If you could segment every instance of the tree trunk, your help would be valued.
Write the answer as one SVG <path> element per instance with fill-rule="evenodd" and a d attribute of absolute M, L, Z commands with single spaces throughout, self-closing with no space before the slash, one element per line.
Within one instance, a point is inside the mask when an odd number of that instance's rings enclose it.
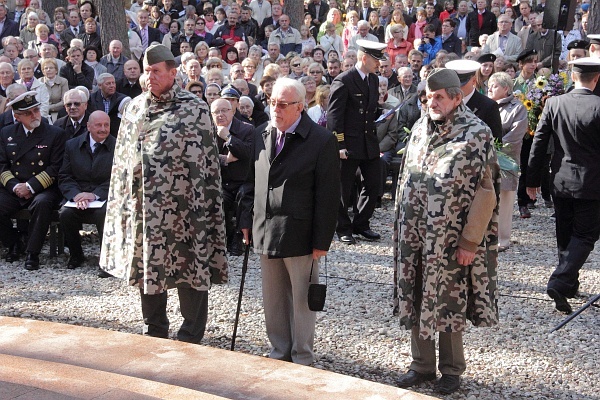
<path fill-rule="evenodd" d="M 109 54 L 108 48 L 111 41 L 118 38 L 123 43 L 123 55 L 130 58 L 130 53 L 128 35 L 128 29 L 124 11 L 123 8 L 116 6 L 114 0 L 97 0 L 96 5 L 100 19 L 101 31 L 101 41 L 103 54 Z"/>
<path fill-rule="evenodd" d="M 63 0 L 44 0 L 42 3 L 42 8 L 48 15 L 53 22 L 54 20 L 54 12 L 55 8 L 59 7 L 63 7 L 66 8 L 65 1 Z"/>
<path fill-rule="evenodd" d="M 595 34 L 600 34 L 600 5 L 598 1 L 591 1 L 589 11 L 588 26 L 588 33 Z"/>
<path fill-rule="evenodd" d="M 304 24 L 304 5 L 302 1 L 296 0 L 289 0 L 285 2 L 284 13 L 290 17 L 290 26 L 294 27 L 298 29 L 302 25 Z"/>

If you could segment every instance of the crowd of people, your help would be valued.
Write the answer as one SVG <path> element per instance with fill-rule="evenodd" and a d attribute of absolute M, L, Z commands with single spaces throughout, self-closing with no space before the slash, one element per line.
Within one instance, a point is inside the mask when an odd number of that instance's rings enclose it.
<path fill-rule="evenodd" d="M 589 0 L 578 1 L 574 22 L 558 32 L 544 25 L 545 1 L 503 0 L 382 0 L 375 9 L 371 0 L 306 0 L 304 19 L 296 26 L 279 0 L 202 0 L 134 0 L 126 14 L 128 36 L 102 44 L 96 5 L 90 0 L 67 1 L 50 16 L 42 8 L 42 0 L 15 0 L 15 8 L 0 1 L 0 239 L 8 249 L 6 260 L 16 262 L 26 253 L 25 270 L 40 269 L 39 255 L 56 209 L 69 251 L 68 269 L 78 268 L 86 261 L 79 232 L 83 223 L 95 224 L 102 239 L 99 277 L 122 277 L 140 289 L 145 334 L 168 338 L 167 289 L 177 288 L 184 320 L 177 339 L 199 343 L 205 332 L 210 284 L 227 282 L 227 255 L 240 256 L 249 244 L 260 254 L 267 335 L 273 347 L 270 357 L 309 365 L 313 362 L 315 315 L 306 302 L 309 285 L 318 281 L 319 259 L 326 255 L 335 233 L 342 244 L 381 239 L 369 224 L 390 176 L 398 185 L 395 220 L 396 307 L 402 326 L 412 330 L 412 365 L 398 380 L 402 388 L 436 378 L 435 333 L 440 333 L 439 390 L 445 394 L 457 390 L 466 367 L 461 336 L 467 319 L 479 327 L 498 323 L 496 276 L 497 253 L 509 250 L 515 198 L 521 218 L 530 218 L 532 207 L 555 207 L 559 262 L 546 291 L 561 312 L 572 311 L 567 299 L 578 291 L 578 272 L 599 235 L 600 208 L 592 159 L 582 155 L 566 173 L 565 157 L 599 148 L 597 141 L 586 137 L 599 118 L 596 107 L 600 37 L 587 31 Z M 562 105 L 546 100 L 570 92 L 578 119 L 571 122 Z M 18 210 L 29 210 L 28 219 L 14 219 Z M 571 126 L 585 137 L 567 137 Z M 129 44 L 130 56 L 123 55 L 123 42 Z"/>

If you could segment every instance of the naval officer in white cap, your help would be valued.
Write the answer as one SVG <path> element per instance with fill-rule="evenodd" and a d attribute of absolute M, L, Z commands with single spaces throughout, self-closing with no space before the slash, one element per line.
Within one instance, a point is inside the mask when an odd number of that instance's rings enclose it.
<path fill-rule="evenodd" d="M 600 235 L 600 164 L 597 159 L 600 152 L 600 138 L 597 133 L 600 122 L 600 98 L 592 92 L 600 79 L 600 57 L 586 57 L 568 63 L 572 65 L 571 77 L 574 83 L 574 90 L 561 96 L 552 97 L 547 100 L 534 137 L 529 160 L 527 179 L 527 192 L 533 201 L 536 197 L 539 189 L 543 171 L 547 166 L 544 161 L 549 141 L 553 137 L 554 151 L 551 163 L 551 177 L 554 205 L 556 216 L 556 236 L 558 251 L 558 265 L 548 281 L 547 293 L 555 302 L 556 310 L 569 314 L 572 310 L 567 299 L 575 296 L 579 286 L 579 271 L 584 264 Z"/>
<path fill-rule="evenodd" d="M 327 128 L 335 134 L 338 140 L 341 163 L 341 200 L 336 231 L 341 242 L 347 244 L 355 244 L 354 233 L 367 240 L 378 240 L 381 235 L 371 230 L 369 223 L 374 211 L 379 191 L 381 169 L 379 148 L 375 120 L 381 115 L 381 109 L 378 104 L 378 78 L 375 73 L 378 69 L 379 61 L 385 58 L 383 51 L 387 46 L 381 43 L 364 40 L 357 40 L 358 52 L 358 60 L 355 66 L 337 76 L 332 83 L 327 116 Z M 351 220 L 348 213 L 356 172 L 359 167 L 363 178 L 363 186 L 357 204 L 358 211 Z"/>

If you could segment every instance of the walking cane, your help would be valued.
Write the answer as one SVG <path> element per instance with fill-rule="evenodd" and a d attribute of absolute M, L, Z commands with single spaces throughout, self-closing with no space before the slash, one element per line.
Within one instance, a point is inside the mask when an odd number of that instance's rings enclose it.
<path fill-rule="evenodd" d="M 600 300 L 600 294 L 598 294 L 578 310 L 574 313 L 569 316 L 553 329 L 549 332 L 551 333 L 560 329 L 576 317 L 586 309 L 596 302 L 596 301 Z"/>
<path fill-rule="evenodd" d="M 242 268 L 242 274 L 238 299 L 236 314 L 232 338 L 231 347 L 230 351 L 234 351 L 238 325 L 241 308 L 243 291 L 248 264 L 250 245 L 246 243 L 244 253 L 244 258 Z"/>

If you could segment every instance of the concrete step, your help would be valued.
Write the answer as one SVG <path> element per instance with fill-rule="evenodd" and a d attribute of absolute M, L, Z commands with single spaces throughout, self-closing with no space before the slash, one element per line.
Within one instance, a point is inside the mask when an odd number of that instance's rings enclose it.
<path fill-rule="evenodd" d="M 430 397 L 394 387 L 300 365 L 199 345 L 85 327 L 6 317 L 0 317 L 0 399 L 222 399 L 360 399 L 432 399 Z"/>

